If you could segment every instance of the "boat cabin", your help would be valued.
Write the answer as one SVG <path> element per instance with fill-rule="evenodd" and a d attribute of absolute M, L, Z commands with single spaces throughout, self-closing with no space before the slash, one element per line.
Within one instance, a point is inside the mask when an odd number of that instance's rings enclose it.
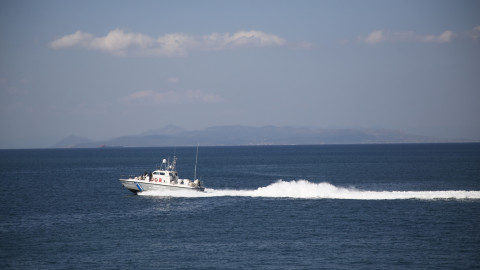
<path fill-rule="evenodd" d="M 157 182 L 170 184 L 171 183 L 176 183 L 178 180 L 178 175 L 176 171 L 167 171 L 157 170 L 153 172 L 150 179 L 150 182 Z"/>

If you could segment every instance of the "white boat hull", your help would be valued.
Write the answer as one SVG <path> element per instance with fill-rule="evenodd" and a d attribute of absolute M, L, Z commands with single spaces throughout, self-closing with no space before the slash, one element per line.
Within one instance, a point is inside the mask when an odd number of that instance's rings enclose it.
<path fill-rule="evenodd" d="M 191 186 L 180 184 L 171 184 L 149 181 L 133 179 L 120 179 L 121 184 L 126 188 L 132 192 L 136 193 L 144 191 L 157 190 L 163 190 L 168 189 L 172 190 L 185 189 L 200 191 L 204 191 L 204 188 L 199 186 Z"/>

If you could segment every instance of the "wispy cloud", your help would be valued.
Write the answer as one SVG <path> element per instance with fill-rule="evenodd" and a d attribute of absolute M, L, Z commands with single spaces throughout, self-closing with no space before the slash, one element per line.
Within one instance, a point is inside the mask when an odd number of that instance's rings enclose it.
<path fill-rule="evenodd" d="M 7 78 L 1 76 L 0 81 L 0 94 L 17 95 L 23 95 L 27 93 L 25 87 L 28 87 L 29 83 L 29 80 L 24 78 L 18 81 L 12 81 Z"/>
<path fill-rule="evenodd" d="M 176 77 L 169 77 L 167 80 L 168 82 L 172 84 L 176 84 L 176 83 L 180 82 L 180 79 Z"/>
<path fill-rule="evenodd" d="M 470 30 L 468 34 L 470 37 L 471 38 L 476 41 L 476 40 L 480 38 L 480 25 L 479 25 L 475 27 L 471 30 Z"/>
<path fill-rule="evenodd" d="M 180 33 L 176 33 L 168 34 L 155 38 L 144 34 L 127 32 L 120 29 L 116 29 L 101 37 L 97 37 L 92 34 L 79 31 L 72 34 L 63 36 L 54 40 L 49 44 L 52 49 L 79 48 L 104 52 L 119 56 L 134 55 L 177 56 L 183 56 L 187 54 L 191 51 L 214 51 L 250 47 L 263 47 L 282 46 L 286 44 L 286 40 L 276 35 L 254 30 L 246 31 L 240 31 L 233 34 L 227 33 L 222 34 L 218 33 L 214 33 L 202 36 L 197 36 Z"/>
<path fill-rule="evenodd" d="M 223 101 L 223 98 L 215 94 L 211 93 L 206 93 L 202 91 L 198 90 L 178 91 L 173 91 L 159 92 L 151 90 L 141 91 L 135 92 L 121 99 L 122 102 L 127 103 L 148 102 L 152 102 L 158 104 L 179 104 L 200 103 L 205 104 L 218 103 Z"/>
<path fill-rule="evenodd" d="M 416 33 L 412 31 L 400 32 L 394 32 L 387 30 L 377 30 L 372 32 L 366 36 L 360 36 L 356 39 L 360 42 L 370 44 L 372 45 L 385 42 L 389 42 L 393 43 L 400 42 L 406 42 L 429 43 L 446 43 L 451 42 L 455 35 L 452 31 L 447 30 L 439 35 L 434 35 L 430 34 L 426 35 L 421 35 Z"/>

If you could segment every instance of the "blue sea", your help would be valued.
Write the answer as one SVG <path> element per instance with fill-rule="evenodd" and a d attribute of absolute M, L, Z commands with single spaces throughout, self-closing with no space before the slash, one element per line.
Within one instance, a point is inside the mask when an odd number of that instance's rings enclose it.
<path fill-rule="evenodd" d="M 196 147 L 11 150 L 0 150 L 0 176 L 2 191 L 0 198 L 0 269 L 480 269 L 480 144 L 398 144 L 389 145 L 248 146 L 234 147 L 199 147 L 197 173 L 207 191 L 152 192 L 136 195 L 121 186 L 119 178 L 151 171 L 165 158 L 178 156 L 177 169 L 181 178 L 193 178 Z"/>

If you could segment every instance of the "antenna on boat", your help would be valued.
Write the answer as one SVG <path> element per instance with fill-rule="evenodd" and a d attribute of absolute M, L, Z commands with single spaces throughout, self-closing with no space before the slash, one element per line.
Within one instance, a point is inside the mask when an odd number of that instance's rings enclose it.
<path fill-rule="evenodd" d="M 194 179 L 193 179 L 195 182 L 196 178 L 197 163 L 198 159 L 198 146 L 199 146 L 197 142 L 196 157 L 195 167 L 194 174 Z"/>
<path fill-rule="evenodd" d="M 176 156 L 176 147 L 175 145 L 174 150 L 173 161 L 170 167 L 171 167 L 172 170 L 175 170 L 177 157 Z"/>

